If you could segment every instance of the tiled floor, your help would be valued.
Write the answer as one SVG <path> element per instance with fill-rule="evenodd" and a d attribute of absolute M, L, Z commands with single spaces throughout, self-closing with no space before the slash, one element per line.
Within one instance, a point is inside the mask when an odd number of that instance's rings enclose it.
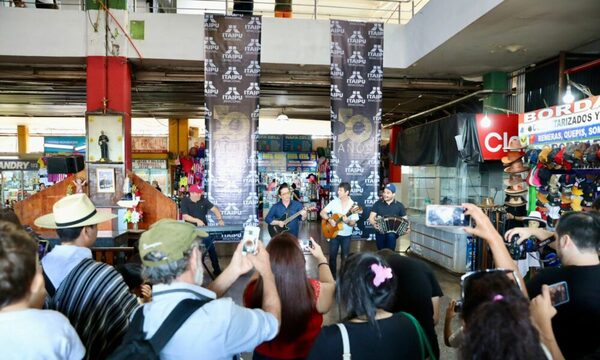
<path fill-rule="evenodd" d="M 452 273 L 434 264 L 429 263 L 435 273 L 444 293 L 440 307 L 440 321 L 436 327 L 441 352 L 440 359 L 456 359 L 456 353 L 455 349 L 448 348 L 443 343 L 443 331 L 445 312 L 450 299 L 451 298 L 457 299 L 460 295 L 459 281 L 460 275 Z M 319 224 L 311 222 L 305 222 L 300 231 L 300 238 L 305 238 L 312 236 L 314 240 L 318 241 L 326 254 L 328 249 L 326 240 L 322 238 Z M 235 282 L 231 288 L 225 295 L 233 298 L 236 303 L 241 304 L 242 293 L 245 286 L 250 278 L 251 274 L 247 274 Z M 372 251 L 376 250 L 374 242 L 369 242 L 357 241 L 352 243 L 351 248 L 351 252 L 364 251 Z M 332 324 L 339 320 L 339 311 L 335 304 L 331 311 L 324 316 L 324 325 Z M 307 255 L 306 269 L 309 276 L 316 277 L 317 273 L 316 265 L 313 256 Z M 397 249 L 402 255 L 406 255 L 406 251 L 410 244 L 407 235 L 400 239 Z M 221 257 L 219 261 L 223 269 L 229 262 L 231 257 Z M 268 244 L 269 236 L 267 231 L 262 231 L 261 236 L 266 245 Z M 219 254 L 227 252 L 227 250 L 220 251 L 221 245 L 217 243 L 217 250 Z M 251 359 L 251 354 L 243 354 L 243 360 Z M 455 319 L 454 324 L 455 328 L 459 326 L 459 320 Z M 205 275 L 205 280 L 209 277 Z"/>

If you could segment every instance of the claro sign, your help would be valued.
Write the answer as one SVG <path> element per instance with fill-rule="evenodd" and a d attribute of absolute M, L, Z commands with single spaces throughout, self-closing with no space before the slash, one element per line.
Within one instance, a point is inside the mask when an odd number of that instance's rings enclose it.
<path fill-rule="evenodd" d="M 479 142 L 484 160 L 499 160 L 506 155 L 506 148 L 513 137 L 518 139 L 518 115 L 514 114 L 509 115 L 501 114 L 488 114 L 486 119 L 484 114 L 477 114 L 476 117 L 477 130 L 479 138 Z"/>

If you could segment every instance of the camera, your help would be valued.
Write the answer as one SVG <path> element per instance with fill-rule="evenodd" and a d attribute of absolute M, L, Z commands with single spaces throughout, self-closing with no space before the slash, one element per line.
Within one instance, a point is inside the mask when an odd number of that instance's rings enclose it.
<path fill-rule="evenodd" d="M 537 251 L 539 248 L 534 239 L 536 238 L 529 238 L 523 242 L 519 244 L 518 241 L 520 238 L 518 234 L 516 234 L 511 237 L 511 241 L 505 244 L 513 260 L 521 260 L 526 259 L 527 253 Z"/>

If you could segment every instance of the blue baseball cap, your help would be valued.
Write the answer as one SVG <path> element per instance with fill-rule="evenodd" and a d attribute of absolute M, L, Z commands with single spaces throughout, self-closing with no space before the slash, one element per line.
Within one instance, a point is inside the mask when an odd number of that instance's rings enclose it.
<path fill-rule="evenodd" d="M 396 187 L 395 185 L 390 183 L 385 186 L 385 189 L 387 189 L 391 191 L 393 193 L 397 192 L 396 191 Z"/>

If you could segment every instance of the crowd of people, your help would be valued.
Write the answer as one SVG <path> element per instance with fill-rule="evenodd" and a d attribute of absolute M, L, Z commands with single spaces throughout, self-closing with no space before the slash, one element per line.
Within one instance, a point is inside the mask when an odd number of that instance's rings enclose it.
<path fill-rule="evenodd" d="M 163 359 L 230 359 L 241 353 L 253 352 L 252 359 L 336 359 L 349 356 L 359 359 L 436 359 L 441 356 L 435 326 L 439 321 L 442 290 L 429 265 L 386 248 L 388 239 L 381 239 L 382 250 L 349 254 L 344 227 L 335 242 L 336 254 L 326 257 L 318 242 L 310 241 L 307 249 L 317 265 L 318 278 L 307 277 L 305 254 L 294 230 L 275 235 L 266 247 L 258 241 L 255 251 L 244 251 L 244 240 L 239 243 L 229 263 L 213 281 L 205 281 L 202 260 L 203 248 L 213 246 L 200 226 L 209 210 L 220 220 L 220 210 L 199 198 L 201 191 L 191 191 L 197 195 L 185 207 L 185 222 L 161 219 L 142 234 L 138 246 L 141 263 L 117 268 L 93 260 L 91 250 L 96 240 L 99 224 L 114 216 L 97 210 L 85 193 L 67 196 L 54 204 L 53 212 L 36 219 L 35 226 L 57 230 L 61 243 L 40 260 L 35 239 L 18 224 L 18 218 L 2 212 L 0 226 L 0 350 L 3 359 L 126 359 L 134 348 L 138 353 L 155 352 Z M 504 236 L 555 238 L 554 245 L 563 267 L 544 269 L 525 283 L 501 236 L 480 208 L 471 204 L 462 204 L 475 223 L 464 231 L 484 240 L 490 248 L 497 268 L 465 274 L 461 279 L 461 298 L 451 302 L 446 312 L 446 323 L 459 313 L 462 325 L 454 334 L 448 325 L 443 335 L 446 345 L 458 347 L 460 359 L 589 359 L 599 356 L 600 342 L 594 327 L 600 320 L 600 263 L 597 256 L 600 237 L 600 215 L 596 211 L 564 214 L 554 232 L 541 228 L 514 228 Z M 346 213 L 353 205 L 346 183 L 341 183 L 336 198 L 321 214 L 326 221 L 335 213 Z M 553 307 L 549 285 L 562 281 L 567 282 L 569 302 Z M 242 305 L 224 294 L 237 281 L 246 281 Z M 401 207 L 393 202 L 393 188 L 387 188 L 389 193 L 375 210 L 384 213 Z M 283 210 L 293 204 L 290 188 L 282 185 L 279 189 Z M 338 308 L 338 324 L 323 326 L 323 315 Z M 357 213 L 341 217 L 341 223 L 351 229 L 358 219 Z M 336 267 L 338 245 L 343 249 L 339 274 Z"/>

